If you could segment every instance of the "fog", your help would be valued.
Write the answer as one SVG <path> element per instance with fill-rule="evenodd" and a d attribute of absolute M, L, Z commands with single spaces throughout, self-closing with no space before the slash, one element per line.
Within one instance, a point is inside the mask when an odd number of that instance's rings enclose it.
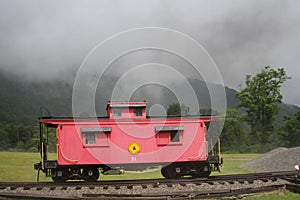
<path fill-rule="evenodd" d="M 187 35 L 199 43 L 207 52 L 215 63 L 226 86 L 236 89 L 244 85 L 244 79 L 247 73 L 253 75 L 260 71 L 264 66 L 269 65 L 275 68 L 283 67 L 292 78 L 283 85 L 282 92 L 286 103 L 300 105 L 300 93 L 297 87 L 300 83 L 299 53 L 300 49 L 300 17 L 299 12 L 300 2 L 296 0 L 269 0 L 261 1 L 257 0 L 191 1 L 137 1 L 91 1 L 77 1 L 69 0 L 65 1 L 11 0 L 1 0 L 0 5 L 0 70 L 15 74 L 29 81 L 39 81 L 74 80 L 80 67 L 91 51 L 98 45 L 110 37 L 123 31 L 145 27 L 159 27 L 174 30 Z M 121 76 L 138 65 L 145 64 L 152 62 L 165 64 L 172 67 L 187 77 L 195 78 L 196 76 L 191 65 L 182 60 L 167 53 L 140 51 L 126 56 L 107 68 L 106 75 Z M 201 78 L 214 82 L 213 77 L 207 77 L 202 74 Z M 185 44 L 178 44 L 174 40 L 169 40 L 175 44 L 183 48 Z M 113 53 L 115 46 L 110 46 L 107 50 Z M 168 41 L 168 36 L 160 38 L 162 42 Z M 211 67 L 203 68 L 209 74 Z M 157 78 L 157 73 L 152 76 Z"/>

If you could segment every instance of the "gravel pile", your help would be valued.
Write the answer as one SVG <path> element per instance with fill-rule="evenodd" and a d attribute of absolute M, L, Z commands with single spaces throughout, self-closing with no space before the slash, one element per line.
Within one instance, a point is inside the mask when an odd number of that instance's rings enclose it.
<path fill-rule="evenodd" d="M 241 165 L 241 167 L 248 170 L 252 172 L 260 172 L 279 171 L 286 171 L 295 170 L 294 166 L 298 164 L 299 166 L 300 164 L 300 147 L 290 148 L 285 148 L 281 147 L 273 150 L 259 157 L 252 160 Z"/>

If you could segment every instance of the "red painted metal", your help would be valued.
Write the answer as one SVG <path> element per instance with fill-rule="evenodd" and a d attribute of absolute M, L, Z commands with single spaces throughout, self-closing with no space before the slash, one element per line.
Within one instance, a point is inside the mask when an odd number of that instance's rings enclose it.
<path fill-rule="evenodd" d="M 48 125 L 52 125 L 56 126 L 57 136 L 58 164 L 63 165 L 112 164 L 116 165 L 120 164 L 157 163 L 184 162 L 189 161 L 203 161 L 207 160 L 206 137 L 205 139 L 206 130 L 205 123 L 215 119 L 209 118 L 146 118 L 146 102 L 109 102 L 107 106 L 107 118 L 95 119 L 41 119 L 40 122 Z M 117 112 L 121 111 L 121 115 Z"/>

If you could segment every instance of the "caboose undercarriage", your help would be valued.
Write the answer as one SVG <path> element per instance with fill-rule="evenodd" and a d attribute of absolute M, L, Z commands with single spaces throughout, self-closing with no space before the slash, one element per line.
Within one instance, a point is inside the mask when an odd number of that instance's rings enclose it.
<path fill-rule="evenodd" d="M 70 180 L 80 180 L 90 182 L 94 182 L 99 179 L 100 173 L 105 175 L 110 174 L 112 170 L 114 174 L 121 174 L 122 170 L 135 171 L 141 171 L 150 168 L 157 167 L 161 167 L 161 173 L 163 177 L 170 179 L 175 179 L 180 178 L 185 176 L 200 177 L 208 177 L 212 171 L 220 171 L 219 166 L 223 160 L 216 156 L 209 156 L 209 160 L 205 161 L 177 162 L 171 163 L 162 163 L 134 164 L 112 165 L 109 166 L 105 165 L 78 165 L 62 166 L 58 165 L 56 160 L 49 160 L 35 164 L 34 168 L 37 170 L 41 170 L 45 173 L 47 177 L 51 177 L 54 182 L 64 182 Z M 44 167 L 41 166 L 44 165 Z"/>

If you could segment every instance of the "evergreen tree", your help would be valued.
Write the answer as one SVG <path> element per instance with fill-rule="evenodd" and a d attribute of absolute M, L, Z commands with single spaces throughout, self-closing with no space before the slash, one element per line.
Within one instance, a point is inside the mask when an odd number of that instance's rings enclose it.
<path fill-rule="evenodd" d="M 226 119 L 225 120 L 224 125 L 221 136 L 222 148 L 223 151 L 232 152 L 244 153 L 246 149 L 247 141 L 246 132 L 245 134 L 244 128 L 244 124 L 240 121 L 242 121 L 242 117 L 240 113 L 239 113 L 237 109 L 227 109 Z"/>
<path fill-rule="evenodd" d="M 289 116 L 285 116 L 284 119 L 285 124 L 284 125 L 282 128 L 282 139 L 281 141 L 284 145 L 285 143 L 287 147 L 293 147 L 300 146 L 300 110 L 293 115 Z"/>
<path fill-rule="evenodd" d="M 275 70 L 268 66 L 266 66 L 262 71 L 254 76 L 248 75 L 246 77 L 246 87 L 239 92 L 236 93 L 236 97 L 240 100 L 238 107 L 241 107 L 245 109 L 246 113 L 244 120 L 250 125 L 251 131 L 251 138 L 252 144 L 259 144 L 262 152 L 266 152 L 268 149 L 267 144 L 269 141 L 269 137 L 272 133 L 276 116 L 279 111 L 278 104 L 282 102 L 282 95 L 280 92 L 280 87 L 287 79 L 291 79 L 286 74 L 285 70 L 282 68 Z"/>
<path fill-rule="evenodd" d="M 167 116 L 176 116 L 187 115 L 189 114 L 189 110 L 188 107 L 183 104 L 180 105 L 179 103 L 173 103 L 168 107 L 167 112 Z"/>

